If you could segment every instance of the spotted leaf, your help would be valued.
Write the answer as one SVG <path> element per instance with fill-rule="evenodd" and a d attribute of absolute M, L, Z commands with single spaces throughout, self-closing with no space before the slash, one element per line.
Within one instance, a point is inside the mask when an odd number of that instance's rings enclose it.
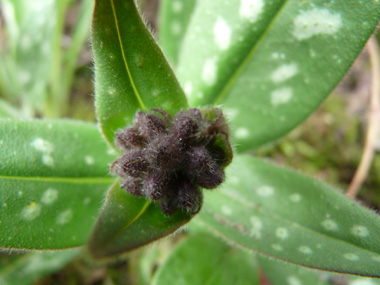
<path fill-rule="evenodd" d="M 236 156 L 226 172 L 227 181 L 214 193 L 205 192 L 204 208 L 197 218 L 217 234 L 223 237 L 232 243 L 253 251 L 261 253 L 278 259 L 308 267 L 344 273 L 348 273 L 380 278 L 380 246 L 378 239 L 380 232 L 380 220 L 379 216 L 324 184 L 300 174 L 248 156 Z"/>
<path fill-rule="evenodd" d="M 108 186 L 113 182 L 114 178 L 107 175 L 109 171 L 107 166 L 116 157 L 107 153 L 108 148 L 95 125 L 66 120 L 62 121 L 22 121 L 0 120 L 0 190 L 0 247 L 4 249 L 58 249 L 74 247 L 82 245 L 86 242 Z"/>
<path fill-rule="evenodd" d="M 318 270 L 313 270 L 278 260 L 274 259 L 261 255 L 257 255 L 257 261 L 260 267 L 270 281 L 272 285 L 292 284 L 296 285 L 297 284 L 324 285 L 330 284 L 326 279 L 326 273 Z"/>
<path fill-rule="evenodd" d="M 199 233 L 189 237 L 178 246 L 171 254 L 155 274 L 152 284 L 156 285 L 167 284 L 189 285 L 194 284 L 259 284 L 258 275 L 258 268 L 254 256 L 240 249 L 230 247 L 222 240 L 207 233 Z M 202 257 L 200 259 L 200 252 Z"/>
<path fill-rule="evenodd" d="M 159 16 L 160 24 L 159 34 L 160 38 L 160 44 L 163 49 L 165 55 L 168 60 L 172 65 L 176 66 L 178 59 L 178 55 L 184 35 L 186 34 L 186 30 L 191 18 L 191 16 L 195 7 L 197 0 L 185 0 L 187 1 L 179 0 L 175 1 L 171 0 L 163 0 L 160 4 L 160 18 Z"/>
<path fill-rule="evenodd" d="M 114 147 L 115 132 L 119 129 L 131 124 L 137 109 L 146 110 L 152 107 L 158 107 L 174 115 L 178 110 L 187 106 L 186 98 L 173 72 L 138 13 L 133 0 L 97 0 L 95 4 L 92 33 L 92 42 L 95 65 L 95 92 L 97 113 L 101 129 L 107 141 Z"/>
<path fill-rule="evenodd" d="M 199 0 L 189 23 L 179 54 L 177 73 L 187 95 L 191 106 L 210 104 L 222 104 L 226 111 L 230 113 L 231 123 L 238 150 L 243 151 L 277 139 L 302 122 L 323 100 L 341 79 L 356 58 L 375 28 L 380 19 L 380 2 L 376 0 L 335 1 L 255 0 L 208 1 Z"/>

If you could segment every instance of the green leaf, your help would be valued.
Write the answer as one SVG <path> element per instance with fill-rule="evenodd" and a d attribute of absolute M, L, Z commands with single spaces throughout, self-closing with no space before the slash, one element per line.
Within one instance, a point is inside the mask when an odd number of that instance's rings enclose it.
<path fill-rule="evenodd" d="M 87 240 L 92 228 L 93 223 L 104 198 L 105 191 L 115 178 L 105 176 L 109 173 L 108 165 L 115 156 L 107 154 L 107 146 L 97 129 L 95 125 L 66 120 L 60 121 L 22 121 L 0 120 L 0 163 L 0 247 L 7 249 L 59 249 L 83 245 Z"/>
<path fill-rule="evenodd" d="M 92 124 L 69 120 L 48 120 L 20 121 L 4 120 L 0 120 L 0 144 L 1 148 L 0 157 L 0 176 L 5 178 L 12 177 L 37 177 L 41 178 L 46 177 L 103 177 L 109 174 L 109 165 L 115 158 L 115 154 L 109 150 L 107 145 L 102 138 L 96 126 Z"/>
<path fill-rule="evenodd" d="M 90 251 L 95 258 L 101 258 L 108 257 L 128 251 L 147 244 L 172 233 L 189 221 L 191 217 L 186 212 L 178 211 L 169 217 L 164 215 L 158 207 L 152 202 L 130 195 L 120 188 L 116 182 L 108 192 L 106 201 L 102 211 L 98 219 L 89 242 L 89 247 Z"/>
<path fill-rule="evenodd" d="M 254 284 L 258 284 L 258 273 L 254 256 L 244 251 L 229 246 L 221 240 L 216 238 L 209 234 L 203 233 L 194 235 L 189 237 L 176 248 L 157 272 L 154 277 L 152 284 L 156 285 L 167 284 L 189 285 L 198 284 Z"/>
<path fill-rule="evenodd" d="M 178 57 L 181 45 L 183 39 L 192 14 L 196 4 L 197 0 L 176 1 L 168 0 L 163 0 L 160 4 L 160 13 L 159 17 L 160 23 L 159 27 L 160 43 L 165 55 L 170 63 L 175 66 L 177 65 Z"/>
<path fill-rule="evenodd" d="M 285 0 L 263 1 L 234 0 L 228 1 L 198 1 L 189 24 L 179 57 L 178 76 L 187 93 L 190 105 L 221 104 L 230 115 L 233 132 L 238 149 L 243 151 L 277 139 L 302 122 L 323 100 L 342 78 L 360 52 L 380 20 L 380 2 L 376 0 L 362 1 L 328 1 L 324 0 L 312 1 Z"/>
<path fill-rule="evenodd" d="M 7 266 L 0 269 L 0 283 L 4 285 L 21 284 L 28 285 L 26 284 L 31 284 L 41 277 L 54 272 L 62 268 L 69 262 L 78 255 L 78 250 L 76 249 L 74 250 L 69 250 L 54 252 L 47 252 L 26 254 L 18 258 L 13 262 Z"/>
<path fill-rule="evenodd" d="M 226 174 L 227 180 L 220 189 L 213 191 L 204 191 L 204 206 L 198 218 L 213 231 L 231 242 L 247 249 L 289 262 L 313 268 L 380 278 L 380 246 L 378 239 L 380 232 L 380 217 L 322 183 L 292 171 L 284 169 L 248 156 L 235 156 L 234 161 L 227 169 Z"/>
<path fill-rule="evenodd" d="M 55 90 L 58 94 L 54 94 L 56 97 L 56 104 L 54 112 L 58 114 L 66 114 L 67 109 L 69 106 L 70 102 L 69 98 L 75 73 L 78 67 L 77 64 L 79 54 L 83 48 L 84 42 L 88 41 L 89 33 L 89 27 L 91 22 L 91 18 L 94 5 L 94 0 L 85 0 L 81 2 L 79 15 L 72 34 L 71 43 L 66 52 L 62 61 L 58 67 L 65 66 L 62 75 L 58 74 L 57 76 L 63 76 L 57 80 Z M 60 34 L 59 41 L 61 38 Z"/>
<path fill-rule="evenodd" d="M 293 264 L 287 263 L 261 255 L 257 255 L 256 257 L 260 268 L 261 268 L 271 283 L 271 285 L 283 285 L 285 280 L 289 284 L 297 284 L 318 285 L 329 284 L 326 279 L 325 273 L 317 270 L 312 270 L 299 266 Z"/>
<path fill-rule="evenodd" d="M 145 26 L 138 13 L 133 0 L 96 0 L 93 24 L 93 48 L 95 64 L 95 73 L 96 107 L 101 129 L 108 142 L 114 146 L 114 133 L 119 129 L 131 124 L 137 109 L 146 110 L 151 107 L 157 107 L 165 110 L 174 115 L 178 110 L 187 106 L 186 98 L 178 82 L 159 48 L 150 33 Z"/>

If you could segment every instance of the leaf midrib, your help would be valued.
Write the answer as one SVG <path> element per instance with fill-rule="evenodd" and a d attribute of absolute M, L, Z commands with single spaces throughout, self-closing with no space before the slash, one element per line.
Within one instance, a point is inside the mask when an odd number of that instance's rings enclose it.
<path fill-rule="evenodd" d="M 137 100 L 142 110 L 147 110 L 147 109 L 142 100 L 141 96 L 138 91 L 132 76 L 125 54 L 122 40 L 119 27 L 119 24 L 115 8 L 114 1 L 115 0 L 110 0 L 111 5 L 115 22 L 115 25 L 117 33 L 121 51 L 123 59 L 124 64 L 133 90 Z"/>
<path fill-rule="evenodd" d="M 225 98 L 227 94 L 235 83 L 242 72 L 248 64 L 256 51 L 260 46 L 264 40 L 271 29 L 275 21 L 279 16 L 289 1 L 290 0 L 285 0 L 285 1 L 282 5 L 282 6 L 273 17 L 270 23 L 267 27 L 265 31 L 261 34 L 259 38 L 256 42 L 252 47 L 248 54 L 245 58 L 235 70 L 233 74 L 228 78 L 226 83 L 222 89 L 213 101 L 214 106 L 215 105 L 222 104 L 222 103 Z"/>
<path fill-rule="evenodd" d="M 303 230 L 308 231 L 309 231 L 324 238 L 330 239 L 334 240 L 338 242 L 342 242 L 368 252 L 373 253 L 380 255 L 380 253 L 376 251 L 370 250 L 359 245 L 354 244 L 345 240 L 344 240 L 331 236 L 325 234 L 317 231 L 314 229 L 306 227 L 306 226 L 290 220 L 288 220 L 277 215 L 270 211 L 267 211 L 265 208 L 261 207 L 255 207 L 255 205 L 248 202 L 243 199 L 241 199 L 224 191 L 218 191 L 222 194 L 228 197 L 233 199 L 238 202 L 246 206 L 255 210 L 260 211 L 273 218 L 279 220 L 279 221 L 288 223 Z"/>

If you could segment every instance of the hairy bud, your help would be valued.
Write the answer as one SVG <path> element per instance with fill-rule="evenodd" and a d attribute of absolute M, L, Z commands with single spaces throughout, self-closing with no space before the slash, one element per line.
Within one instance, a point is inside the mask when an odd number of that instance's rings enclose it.
<path fill-rule="evenodd" d="M 174 118 L 164 111 L 157 108 L 152 108 L 153 113 L 139 111 L 136 115 L 133 126 L 116 133 L 116 145 L 124 154 L 111 165 L 111 173 L 118 175 L 122 178 L 122 188 L 132 195 L 141 196 L 154 201 L 165 215 L 169 216 L 178 210 L 186 210 L 189 214 L 194 215 L 200 211 L 203 199 L 200 187 L 208 189 L 214 189 L 224 181 L 224 168 L 232 161 L 232 151 L 229 141 L 229 128 L 220 109 L 214 108 L 205 110 L 193 109 L 186 111 L 180 111 Z"/>

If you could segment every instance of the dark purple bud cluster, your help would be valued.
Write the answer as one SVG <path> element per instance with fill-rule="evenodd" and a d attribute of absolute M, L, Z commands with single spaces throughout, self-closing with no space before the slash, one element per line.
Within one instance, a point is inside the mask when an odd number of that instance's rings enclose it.
<path fill-rule="evenodd" d="M 202 192 L 199 188 L 214 189 L 224 181 L 224 167 L 232 161 L 232 152 L 229 140 L 229 128 L 220 109 L 214 108 L 206 110 L 193 109 L 178 112 L 174 119 L 166 112 L 157 108 L 152 108 L 153 113 L 139 111 L 136 115 L 133 126 L 116 133 L 116 145 L 123 152 L 123 156 L 117 159 L 111 166 L 111 172 L 123 178 L 121 188 L 127 190 L 130 194 L 145 197 L 156 202 L 162 211 L 169 216 L 179 209 L 187 210 L 191 215 L 198 213 L 202 205 Z"/>

